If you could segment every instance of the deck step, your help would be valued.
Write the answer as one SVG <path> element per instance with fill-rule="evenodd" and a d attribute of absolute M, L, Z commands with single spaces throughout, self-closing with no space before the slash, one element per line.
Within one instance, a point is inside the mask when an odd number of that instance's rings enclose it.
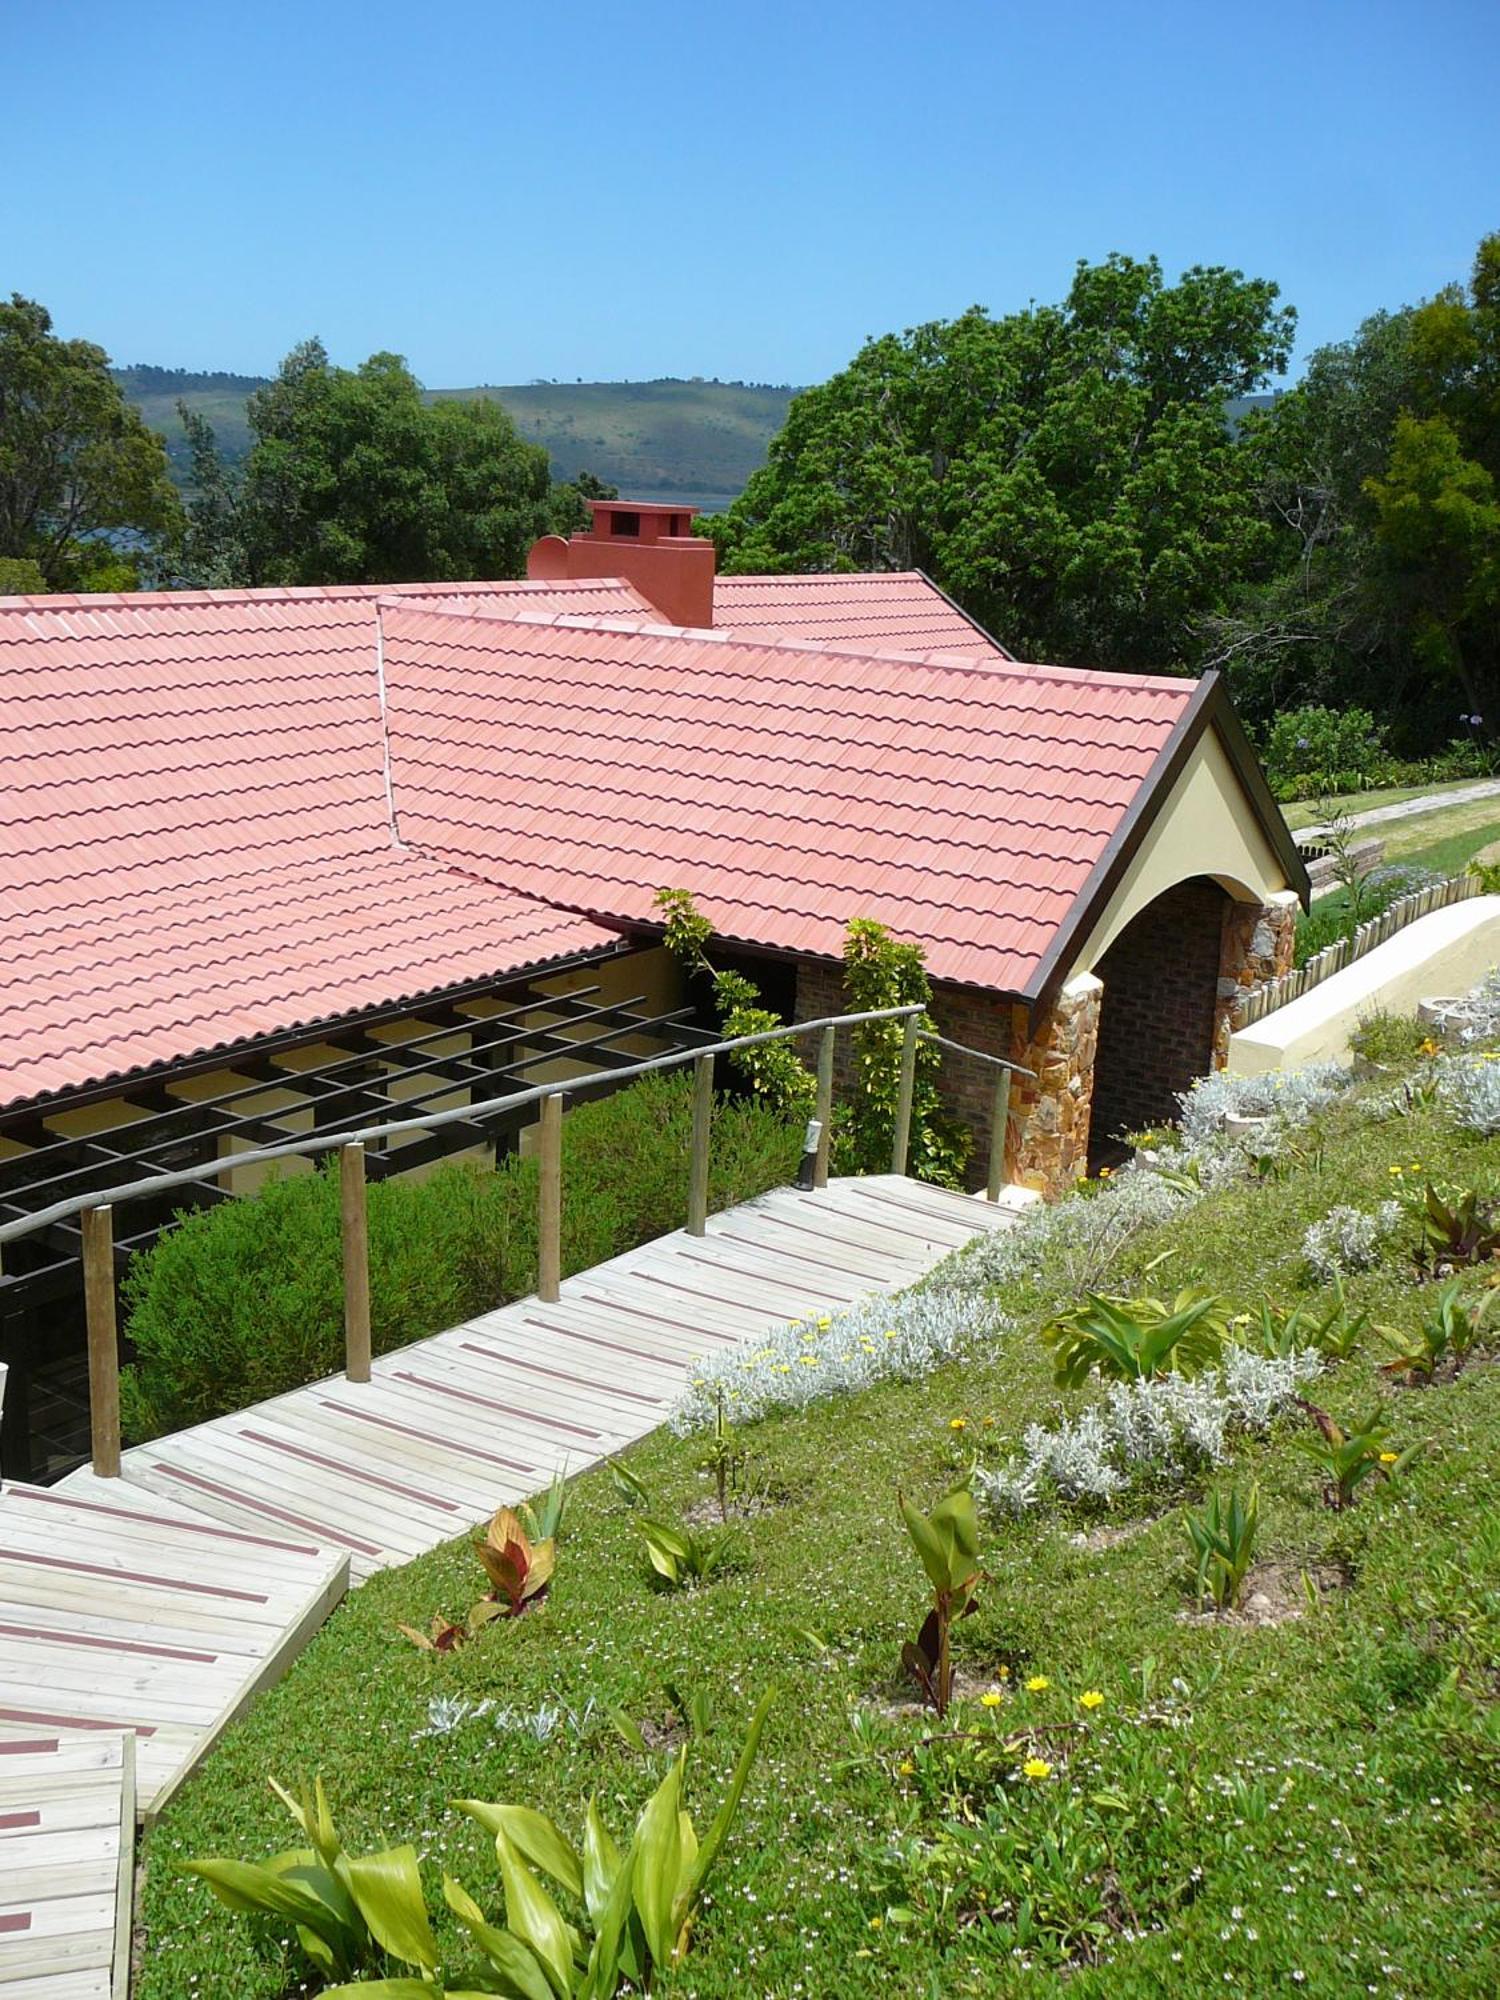
<path fill-rule="evenodd" d="M 89 1735 L 0 1724 L 0 1996 L 5 2000 L 124 2000 L 128 1984 L 133 1845 L 135 1829 L 134 1736 L 125 1731 Z"/>
<path fill-rule="evenodd" d="M 107 1738 L 127 1729 L 134 1736 L 137 1810 L 150 1817 L 257 1689 L 278 1678 L 348 1587 L 344 1555 L 311 1538 L 274 1537 L 252 1518 L 217 1525 L 192 1508 L 153 1495 L 127 1480 L 101 1480 L 85 1470 L 55 1488 L 0 1485 L 0 1726 L 11 1732 L 96 1732 Z"/>

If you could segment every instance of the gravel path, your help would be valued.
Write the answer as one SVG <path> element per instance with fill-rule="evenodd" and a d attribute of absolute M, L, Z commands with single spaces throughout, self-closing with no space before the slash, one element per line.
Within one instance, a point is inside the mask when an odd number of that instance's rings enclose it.
<path fill-rule="evenodd" d="M 1349 815 L 1349 823 L 1357 829 L 1425 814 L 1450 806 L 1500 795 L 1500 777 L 1468 784 L 1447 790 Z M 1310 826 L 1296 830 L 1293 837 L 1300 844 L 1313 842 L 1330 830 L 1325 826 Z"/>

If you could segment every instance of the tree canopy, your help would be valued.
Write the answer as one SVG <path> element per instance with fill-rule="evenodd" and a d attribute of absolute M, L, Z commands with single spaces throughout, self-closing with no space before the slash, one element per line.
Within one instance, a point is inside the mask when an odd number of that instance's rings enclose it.
<path fill-rule="evenodd" d="M 1254 463 L 1225 417 L 1228 400 L 1254 392 L 1286 369 L 1295 319 L 1271 283 L 1221 268 L 1192 268 L 1169 286 L 1158 262 L 1115 255 L 1099 264 L 1080 263 L 1065 301 L 996 318 L 982 309 L 868 342 L 846 370 L 795 398 L 767 465 L 711 528 L 726 571 L 923 568 L 1017 653 L 1078 664 L 1164 670 L 1191 662 L 1196 621 L 1269 560 L 1275 539 L 1259 504 Z"/>
<path fill-rule="evenodd" d="M 215 584 L 309 585 L 340 582 L 440 581 L 520 575 L 530 546 L 538 535 L 576 525 L 577 489 L 552 487 L 546 450 L 521 441 L 505 408 L 491 399 L 424 401 L 420 385 L 400 356 L 378 352 L 353 371 L 332 365 L 320 341 L 310 340 L 291 351 L 275 378 L 250 396 L 248 417 L 253 443 L 241 472 L 226 468 L 205 419 L 182 406 L 191 451 L 193 496 L 180 565 L 186 580 Z"/>
<path fill-rule="evenodd" d="M 63 340 L 55 334 L 46 308 L 14 293 L 7 304 L 0 300 L 0 561 L 30 568 L 49 590 L 129 588 L 137 582 L 137 555 L 148 556 L 176 530 L 181 514 L 162 439 L 147 428 L 109 373 L 108 357 L 101 348 L 81 340 Z"/>
<path fill-rule="evenodd" d="M 1226 614 L 1208 620 L 1205 663 L 1226 667 L 1240 703 L 1255 720 L 1297 703 L 1359 701 L 1387 719 L 1406 747 L 1424 751 L 1470 728 L 1494 732 L 1500 712 L 1500 234 L 1480 243 L 1468 287 L 1453 285 L 1422 305 L 1370 317 L 1351 340 L 1315 352 L 1300 383 L 1245 427 L 1245 443 L 1255 458 L 1263 512 L 1277 539 L 1272 575 L 1243 589 Z"/>

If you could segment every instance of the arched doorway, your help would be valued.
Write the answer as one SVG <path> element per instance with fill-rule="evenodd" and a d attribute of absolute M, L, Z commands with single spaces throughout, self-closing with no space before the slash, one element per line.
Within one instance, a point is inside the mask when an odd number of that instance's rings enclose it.
<path fill-rule="evenodd" d="M 1176 1096 L 1212 1066 L 1225 911 L 1231 900 L 1219 883 L 1200 875 L 1167 889 L 1133 917 L 1091 969 L 1103 983 L 1090 1128 L 1090 1166 L 1095 1167 L 1121 1154 L 1121 1134 L 1166 1122 L 1176 1116 Z"/>

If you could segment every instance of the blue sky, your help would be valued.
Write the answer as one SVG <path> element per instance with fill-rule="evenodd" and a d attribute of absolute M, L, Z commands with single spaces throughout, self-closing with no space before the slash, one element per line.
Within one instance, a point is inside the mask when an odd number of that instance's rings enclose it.
<path fill-rule="evenodd" d="M 866 336 L 984 303 L 997 312 L 1062 295 L 1078 257 L 1156 252 L 1171 273 L 1192 262 L 1225 263 L 1276 279 L 1301 316 L 1300 351 L 1348 333 L 1368 310 L 1413 299 L 1466 274 L 1479 235 L 1500 226 L 1500 18 L 1492 0 L 1307 0 L 1250 7 L 1067 0 L 1028 4 L 665 4 L 650 0 L 389 4 L 389 0 L 150 0 L 129 9 L 88 0 L 0 0 L 5 109 L 0 121 L 0 287 L 42 299 L 63 332 L 97 339 L 118 359 L 268 373 L 294 340 L 318 332 L 340 362 L 391 347 L 430 385 L 691 374 L 806 383 L 841 366 Z"/>

